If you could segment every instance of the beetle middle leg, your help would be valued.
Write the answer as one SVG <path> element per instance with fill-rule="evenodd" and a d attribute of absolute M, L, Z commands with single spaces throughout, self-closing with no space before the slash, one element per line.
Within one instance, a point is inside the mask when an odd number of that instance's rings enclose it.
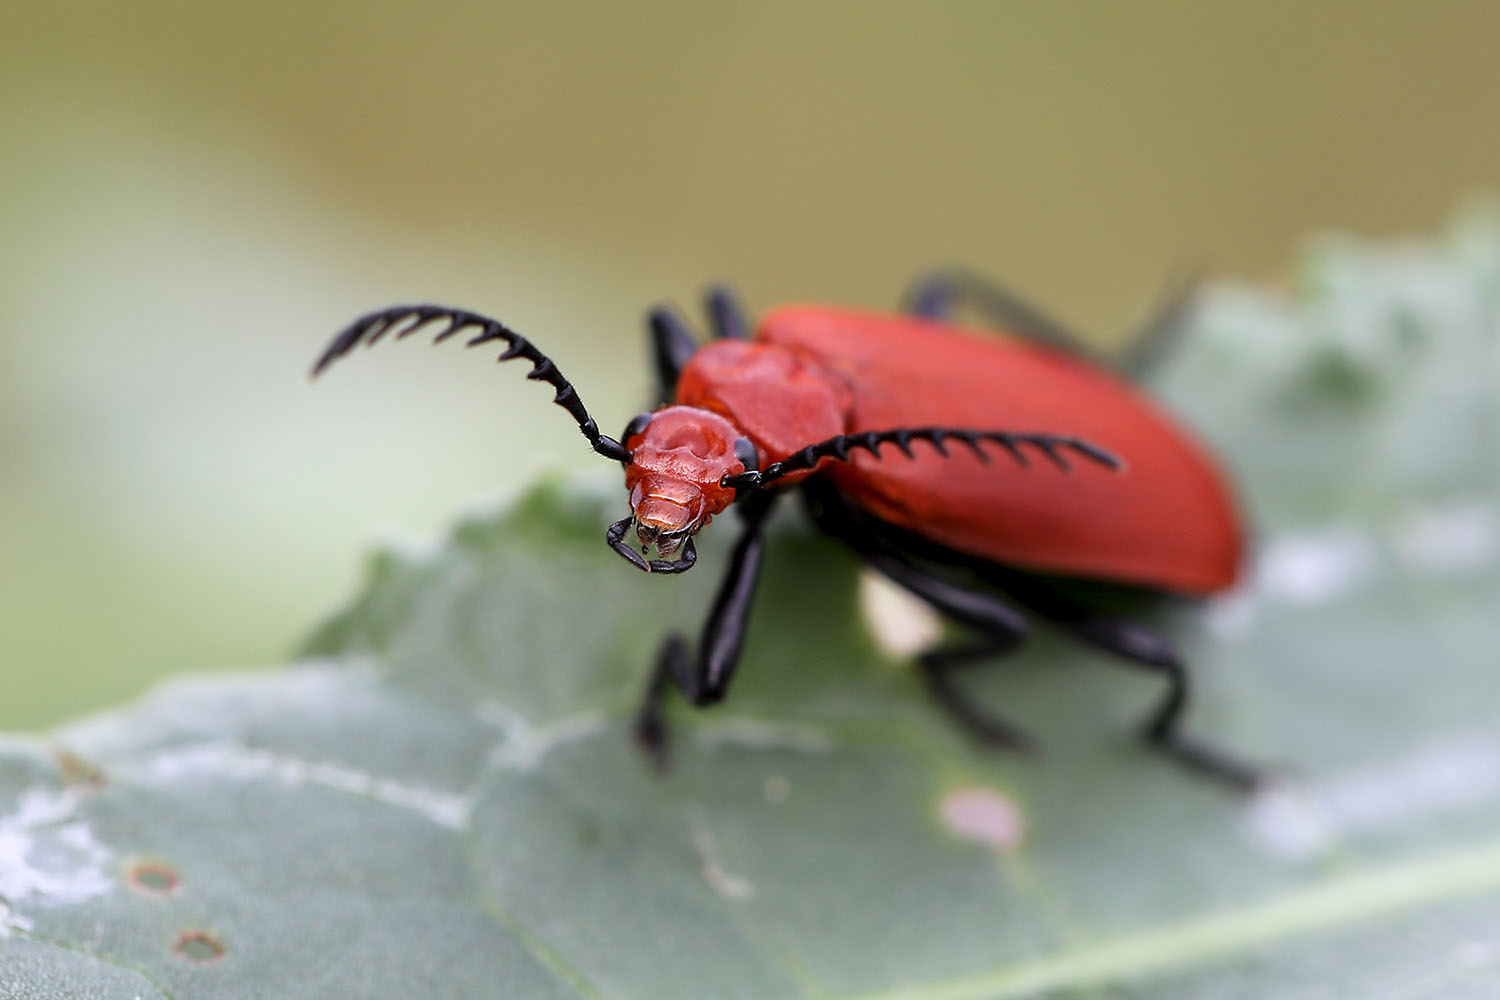
<path fill-rule="evenodd" d="M 703 626 L 695 652 L 681 633 L 672 633 L 664 641 L 634 721 L 634 736 L 648 755 L 659 765 L 666 763 L 669 739 L 664 710 L 670 684 L 675 684 L 689 703 L 700 708 L 722 701 L 737 669 L 760 571 L 765 543 L 761 527 L 777 496 L 775 492 L 753 493 L 737 505 L 745 525 L 731 557 L 730 565 Z"/>
<path fill-rule="evenodd" d="M 961 585 L 910 560 L 900 549 L 869 528 L 832 490 L 814 482 L 804 486 L 811 514 L 822 530 L 851 546 L 871 568 L 929 605 L 943 616 L 978 633 L 981 638 L 964 644 L 942 647 L 919 654 L 917 661 L 925 686 L 938 705 L 963 729 L 986 745 L 1021 752 L 1033 751 L 1034 740 L 1023 730 L 993 714 L 955 684 L 955 673 L 1016 648 L 1023 642 L 1029 628 L 1023 615 L 990 589 Z"/>
<path fill-rule="evenodd" d="M 682 371 L 699 346 L 690 325 L 672 305 L 663 304 L 650 309 L 646 319 L 653 367 L 655 371 L 658 404 L 666 405 L 674 402 L 676 387 Z M 711 334 L 716 339 L 729 338 L 744 339 L 750 336 L 751 326 L 748 314 L 736 294 L 726 286 L 714 285 L 705 290 L 703 300 Z"/>

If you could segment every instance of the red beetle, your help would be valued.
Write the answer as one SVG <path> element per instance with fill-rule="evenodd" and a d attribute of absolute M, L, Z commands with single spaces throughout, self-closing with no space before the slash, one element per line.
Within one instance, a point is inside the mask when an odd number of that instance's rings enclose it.
<path fill-rule="evenodd" d="M 914 285 L 902 315 L 812 306 L 783 307 L 765 316 L 753 332 L 733 295 L 715 288 L 705 298 L 714 338 L 700 346 L 676 311 L 659 307 L 648 316 L 662 407 L 633 418 L 618 441 L 600 433 L 571 384 L 529 341 L 492 318 L 441 305 L 396 306 L 361 317 L 337 335 L 312 369 L 315 375 L 357 346 L 444 321 L 435 343 L 472 328 L 467 346 L 504 341 L 500 362 L 521 356 L 533 364 L 527 377 L 548 382 L 598 454 L 623 463 L 632 514 L 608 527 L 607 543 L 642 571 L 677 574 L 695 565 L 694 534 L 732 504 L 742 515 L 742 533 L 695 651 L 680 633 L 666 638 L 635 724 L 638 739 L 659 760 L 666 750 L 663 704 L 670 681 L 697 707 L 722 700 L 738 663 L 763 554 L 761 526 L 783 489 L 797 484 L 818 527 L 850 545 L 868 565 L 977 635 L 977 642 L 925 652 L 918 660 L 929 690 L 961 725 L 991 745 L 1025 749 L 1026 735 L 973 703 L 953 684 L 953 670 L 1016 646 L 1028 630 L 1023 606 L 1082 640 L 1165 677 L 1169 689 L 1143 728 L 1146 743 L 1209 776 L 1242 788 L 1255 783 L 1256 770 L 1183 736 L 1179 727 L 1187 701 L 1187 671 L 1165 638 L 1102 610 L 1101 593 L 1209 594 L 1231 586 L 1241 566 L 1242 530 L 1230 490 L 1203 448 L 1120 375 L 1145 365 L 1163 338 L 1148 336 L 1132 356 L 1112 367 L 1060 327 L 1003 290 L 964 272 L 943 271 Z M 949 325 L 958 306 L 970 305 L 1007 336 L 980 338 Z M 1158 334 L 1175 329 L 1175 306 L 1153 327 Z M 633 526 L 640 552 L 625 540 Z"/>

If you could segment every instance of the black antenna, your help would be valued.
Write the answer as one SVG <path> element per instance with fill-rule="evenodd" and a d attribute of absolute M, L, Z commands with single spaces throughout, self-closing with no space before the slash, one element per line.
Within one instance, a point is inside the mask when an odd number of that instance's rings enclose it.
<path fill-rule="evenodd" d="M 893 443 L 909 458 L 915 458 L 911 445 L 913 441 L 927 441 L 944 457 L 948 457 L 946 443 L 950 438 L 965 444 L 984 462 L 989 460 L 981 445 L 986 442 L 999 444 L 1016 463 L 1024 467 L 1031 464 L 1020 445 L 1028 445 L 1042 453 L 1063 471 L 1072 471 L 1063 451 L 1069 450 L 1108 468 L 1122 471 L 1125 463 L 1110 452 L 1081 438 L 1043 433 L 953 428 L 924 427 L 862 432 L 837 436 L 809 446 L 760 472 L 751 471 L 723 477 L 720 485 L 741 490 L 760 489 L 789 474 L 812 468 L 825 457 L 847 462 L 852 449 L 862 449 L 879 458 L 879 445 Z"/>
<path fill-rule="evenodd" d="M 432 338 L 435 345 L 468 328 L 478 328 L 479 332 L 466 341 L 466 346 L 471 347 L 499 340 L 509 345 L 497 358 L 501 363 L 520 356 L 533 363 L 527 379 L 544 381 L 555 389 L 554 402 L 569 412 L 596 452 L 615 461 L 629 463 L 630 454 L 618 441 L 601 433 L 571 384 L 561 373 L 552 360 L 525 338 L 498 321 L 470 311 L 440 305 L 423 304 L 393 306 L 361 316 L 337 334 L 313 366 L 310 376 L 316 377 L 333 362 L 349 353 L 360 344 L 372 345 L 388 333 L 395 339 L 401 339 L 437 320 L 447 320 L 447 325 Z"/>

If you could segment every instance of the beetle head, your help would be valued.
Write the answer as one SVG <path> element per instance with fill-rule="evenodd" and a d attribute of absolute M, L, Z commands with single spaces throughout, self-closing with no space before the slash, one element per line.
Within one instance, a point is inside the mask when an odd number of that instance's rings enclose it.
<path fill-rule="evenodd" d="M 741 435 L 730 421 L 708 410 L 674 405 L 633 421 L 624 438 L 631 457 L 625 471 L 632 516 L 611 527 L 608 537 L 613 548 L 644 570 L 681 572 L 693 565 L 692 536 L 734 500 L 735 490 L 719 485 L 726 476 L 745 471 L 746 467 L 735 446 Z M 633 527 L 643 554 L 654 546 L 662 559 L 650 560 L 636 555 L 623 540 L 626 530 Z M 682 556 L 674 562 L 668 561 L 680 552 Z"/>

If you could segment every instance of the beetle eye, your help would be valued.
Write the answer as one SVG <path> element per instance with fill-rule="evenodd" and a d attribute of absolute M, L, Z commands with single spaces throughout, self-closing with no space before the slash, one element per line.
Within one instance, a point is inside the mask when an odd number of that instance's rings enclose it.
<path fill-rule="evenodd" d="M 635 436 L 641 433 L 651 422 L 653 414 L 649 412 L 642 412 L 631 419 L 625 428 L 619 441 L 625 443 Z"/>
<path fill-rule="evenodd" d="M 747 437 L 739 437 L 734 444 L 734 452 L 736 457 L 744 466 L 747 472 L 760 472 L 758 451 L 753 443 Z"/>

